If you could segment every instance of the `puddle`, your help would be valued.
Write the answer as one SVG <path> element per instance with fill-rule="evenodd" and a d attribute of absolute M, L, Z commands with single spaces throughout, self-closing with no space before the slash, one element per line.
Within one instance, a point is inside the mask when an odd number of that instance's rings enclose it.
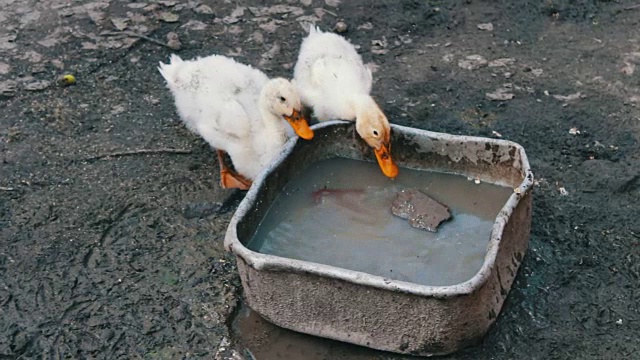
<path fill-rule="evenodd" d="M 382 352 L 354 345 L 304 334 L 281 328 L 266 321 L 244 304 L 232 324 L 232 332 L 237 344 L 237 348 L 247 360 L 369 360 L 378 359 Z"/>
<path fill-rule="evenodd" d="M 480 268 L 484 260 L 487 245 L 495 218 L 512 193 L 513 189 L 485 183 L 477 184 L 462 176 L 424 171 L 403 169 L 395 180 L 384 178 L 376 164 L 348 159 L 331 159 L 312 164 L 305 172 L 287 184 L 265 217 L 248 245 L 250 249 L 263 253 L 320 263 L 413 283 L 436 286 L 457 284 L 470 279 Z M 414 187 L 449 207 L 453 216 L 452 220 L 441 224 L 437 233 L 413 228 L 405 220 L 393 215 L 389 209 L 399 190 Z"/>

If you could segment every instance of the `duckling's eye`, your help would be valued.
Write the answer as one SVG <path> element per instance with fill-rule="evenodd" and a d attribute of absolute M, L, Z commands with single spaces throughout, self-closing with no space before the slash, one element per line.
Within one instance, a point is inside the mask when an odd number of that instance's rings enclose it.
<path fill-rule="evenodd" d="M 379 134 L 377 130 L 373 130 L 373 134 L 376 138 Z"/>
<path fill-rule="evenodd" d="M 279 97 L 280 102 L 283 102 L 283 104 L 286 100 L 286 98 L 282 96 Z"/>

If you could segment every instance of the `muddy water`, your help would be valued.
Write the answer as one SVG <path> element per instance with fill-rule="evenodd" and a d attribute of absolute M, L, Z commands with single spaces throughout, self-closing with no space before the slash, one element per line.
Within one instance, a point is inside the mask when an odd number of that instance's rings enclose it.
<path fill-rule="evenodd" d="M 481 267 L 495 217 L 512 192 L 512 189 L 484 183 L 478 185 L 462 176 L 432 172 L 403 169 L 394 181 L 383 177 L 376 164 L 346 159 L 333 159 L 312 164 L 308 170 L 290 182 L 276 200 L 248 245 L 252 250 L 285 257 L 315 262 L 424 285 L 450 285 L 463 282 L 471 278 Z M 393 215 L 390 208 L 397 192 L 404 188 L 416 188 L 451 208 L 453 219 L 442 224 L 437 233 L 412 228 L 406 221 Z"/>

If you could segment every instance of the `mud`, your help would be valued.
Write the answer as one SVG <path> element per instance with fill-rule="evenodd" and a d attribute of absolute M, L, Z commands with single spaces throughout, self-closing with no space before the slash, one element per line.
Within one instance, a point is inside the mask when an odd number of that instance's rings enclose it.
<path fill-rule="evenodd" d="M 238 11 L 236 3 L 211 1 L 134 3 L 112 0 L 68 4 L 62 1 L 0 0 L 0 343 L 0 359 L 77 358 L 210 359 L 224 337 L 232 338 L 228 325 L 241 296 L 235 266 L 221 248 L 224 232 L 238 194 L 219 189 L 215 152 L 182 126 L 155 66 L 174 51 L 162 44 L 176 32 L 183 47 L 178 53 L 185 58 L 216 52 L 259 67 L 273 76 L 290 76 L 306 20 L 330 30 L 339 19 L 350 27 L 345 35 L 356 44 L 375 71 L 374 96 L 394 123 L 456 134 L 498 136 L 524 145 L 536 176 L 531 245 L 510 296 L 493 329 L 479 345 L 449 357 L 455 359 L 524 358 L 545 359 L 631 358 L 640 351 L 639 283 L 640 279 L 640 180 L 640 89 L 639 85 L 640 13 L 635 1 L 560 0 L 551 2 L 415 1 L 342 1 L 282 2 L 297 9 L 263 12 L 260 8 L 275 3 L 253 0 L 242 3 L 259 9 Z M 515 63 L 466 71 L 457 64 L 469 55 L 480 55 L 488 61 L 514 57 Z M 116 31 L 123 24 L 157 42 L 136 37 L 99 34 Z M 61 88 L 55 80 L 66 72 L 76 75 L 76 85 Z M 510 100 L 489 100 L 498 91 L 514 94 Z M 400 359 L 394 354 L 370 353 L 371 359 Z M 493 23 L 493 31 L 479 30 L 477 24 Z"/>

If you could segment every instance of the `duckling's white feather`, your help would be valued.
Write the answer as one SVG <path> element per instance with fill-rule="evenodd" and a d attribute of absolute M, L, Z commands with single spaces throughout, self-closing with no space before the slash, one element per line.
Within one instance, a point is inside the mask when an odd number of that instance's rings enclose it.
<path fill-rule="evenodd" d="M 200 135 L 214 148 L 226 151 L 230 156 L 237 171 L 251 179 L 255 178 L 259 172 L 280 150 L 286 138 L 288 125 L 281 119 L 275 118 L 265 119 L 266 114 L 260 110 L 258 103 L 262 89 L 269 80 L 264 73 L 248 65 L 240 64 L 229 58 L 216 55 L 185 61 L 176 55 L 172 55 L 169 64 L 160 63 L 159 69 L 174 97 L 178 114 L 189 129 Z"/>
<path fill-rule="evenodd" d="M 355 119 L 354 106 L 350 102 L 356 95 L 370 95 L 372 84 L 372 75 L 370 69 L 365 66 L 360 56 L 353 45 L 346 39 L 336 34 L 323 32 L 312 25 L 308 36 L 303 40 L 297 62 L 294 71 L 294 80 L 304 104 L 314 108 L 314 113 L 319 120 L 340 119 L 351 120 Z"/>

